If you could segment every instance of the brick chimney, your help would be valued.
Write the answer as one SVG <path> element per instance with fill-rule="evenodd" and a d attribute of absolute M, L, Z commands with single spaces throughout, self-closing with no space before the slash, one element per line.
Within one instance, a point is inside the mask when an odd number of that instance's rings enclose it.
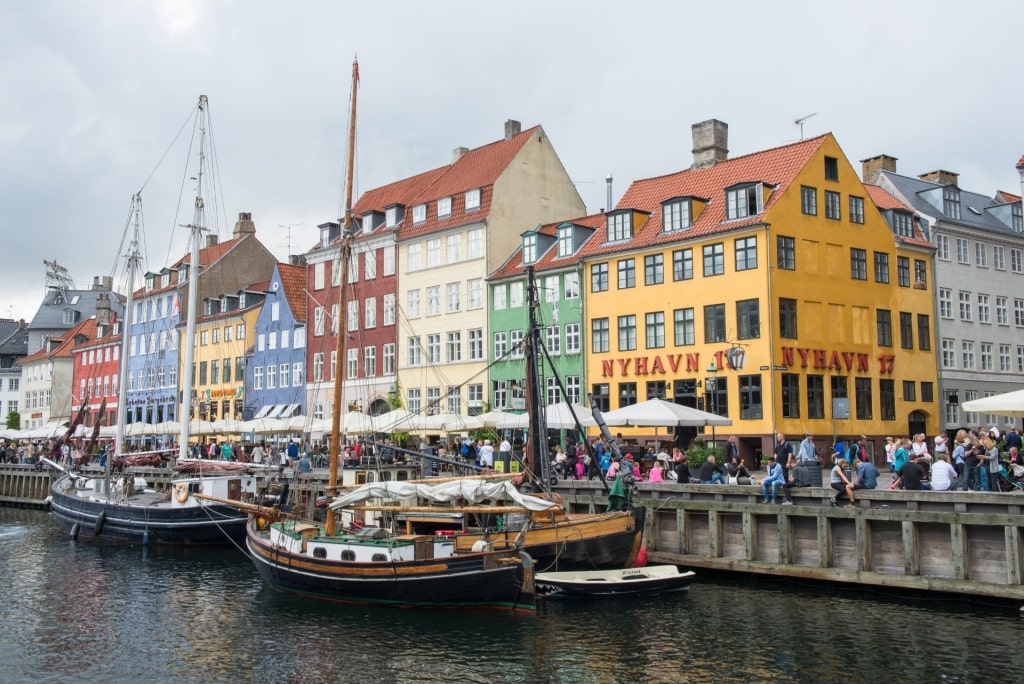
<path fill-rule="evenodd" d="M 518 120 L 508 119 L 504 125 L 504 138 L 506 141 L 510 140 L 517 135 L 521 133 L 521 124 Z"/>
<path fill-rule="evenodd" d="M 103 292 L 98 294 L 95 304 L 95 313 L 97 326 L 106 327 L 110 325 L 111 317 L 111 306 L 108 292 Z"/>
<path fill-rule="evenodd" d="M 452 162 L 453 163 L 457 162 L 461 157 L 469 151 L 469 149 L 465 147 L 457 147 L 453 149 Z"/>
<path fill-rule="evenodd" d="M 940 169 L 931 172 L 919 175 L 920 179 L 938 184 L 944 186 L 952 185 L 957 187 L 958 183 L 958 174 L 945 170 Z"/>
<path fill-rule="evenodd" d="M 234 225 L 233 234 L 233 238 L 239 238 L 245 235 L 254 235 L 256 231 L 255 225 L 252 220 L 250 212 L 240 212 L 238 220 Z"/>
<path fill-rule="evenodd" d="M 691 129 L 693 142 L 693 171 L 712 167 L 718 162 L 728 160 L 728 124 L 715 119 L 711 119 L 692 125 Z"/>
<path fill-rule="evenodd" d="M 883 154 L 862 160 L 862 181 L 866 184 L 877 184 L 877 180 L 880 172 L 884 170 L 889 172 L 896 173 L 897 169 L 896 163 L 898 158 Z"/>
<path fill-rule="evenodd" d="M 213 233 L 209 233 L 205 236 L 206 238 L 205 243 L 205 247 L 209 248 L 218 244 L 218 236 Z"/>

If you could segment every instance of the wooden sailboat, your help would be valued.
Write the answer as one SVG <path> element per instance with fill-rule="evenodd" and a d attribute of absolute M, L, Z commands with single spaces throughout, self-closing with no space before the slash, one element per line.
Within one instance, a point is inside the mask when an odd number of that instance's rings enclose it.
<path fill-rule="evenodd" d="M 207 502 L 194 496 L 201 494 L 232 500 L 256 500 L 257 477 L 246 470 L 225 471 L 212 462 L 205 468 L 192 468 L 192 474 L 175 479 L 168 493 L 149 489 L 145 481 L 132 475 L 129 467 L 119 479 L 112 478 L 111 470 L 114 460 L 125 453 L 126 397 L 130 331 L 132 322 L 134 284 L 140 259 L 138 250 L 141 197 L 137 193 L 133 199 L 134 226 L 128 257 L 128 284 L 123 321 L 117 421 L 114 453 L 107 460 L 103 479 L 88 477 L 69 469 L 51 485 L 50 510 L 75 540 L 99 539 L 168 545 L 225 545 L 244 538 L 247 515 L 232 506 Z M 198 279 L 200 274 L 199 249 L 204 204 L 202 196 L 206 96 L 200 96 L 198 108 L 200 140 L 199 167 L 194 221 L 191 225 L 191 262 L 188 281 L 189 303 L 185 340 L 185 368 L 191 368 L 195 335 Z M 189 420 L 181 420 L 181 456 L 187 456 Z M 191 373 L 184 375 L 186 415 L 191 391 Z M 64 470 L 57 463 L 47 460 L 49 466 Z"/>
<path fill-rule="evenodd" d="M 531 557 L 514 549 L 500 551 L 457 548 L 453 539 L 434 535 L 399 534 L 380 526 L 340 529 L 334 508 L 328 513 L 324 522 L 306 521 L 257 507 L 247 529 L 246 543 L 262 579 L 273 589 L 330 601 L 413 607 L 484 607 L 534 610 L 535 606 Z M 358 63 L 353 63 L 344 224 L 340 247 L 340 311 L 346 311 L 347 273 L 353 235 L 352 194 Z M 332 418 L 328 496 L 336 494 L 341 442 L 342 371 L 336 372 Z M 338 334 L 336 363 L 343 363 L 345 334 Z"/>

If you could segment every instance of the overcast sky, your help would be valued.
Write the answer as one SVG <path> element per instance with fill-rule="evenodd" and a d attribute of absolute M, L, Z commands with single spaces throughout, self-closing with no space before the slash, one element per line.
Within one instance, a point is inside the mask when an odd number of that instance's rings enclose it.
<path fill-rule="evenodd" d="M 721 2 L 350 2 L 10 0 L 0 3 L 0 255 L 0 317 L 32 318 L 45 291 L 45 259 L 58 261 L 83 288 L 96 276 L 113 274 L 132 193 L 143 187 L 146 268 L 158 269 L 187 250 L 182 224 L 191 219 L 187 134 L 171 145 L 201 94 L 207 94 L 217 157 L 216 181 L 222 191 L 222 221 L 210 223 L 226 238 L 239 211 L 251 211 L 261 240 L 281 259 L 312 247 L 318 225 L 341 212 L 350 65 L 358 54 L 361 75 L 355 193 L 448 163 L 455 146 L 476 147 L 499 139 L 507 118 L 544 127 L 591 213 L 606 207 L 605 176 L 612 173 L 615 202 L 632 180 L 674 172 L 692 164 L 690 124 L 714 117 L 728 123 L 731 157 L 798 140 L 797 119 L 806 115 L 805 138 L 831 130 L 858 171 L 860 159 L 882 153 L 898 157 L 898 171 L 911 176 L 941 168 L 959 173 L 963 189 L 990 195 L 999 189 L 1021 193 L 1014 165 L 1024 152 L 1020 46 L 1024 4 L 1011 1 Z"/>

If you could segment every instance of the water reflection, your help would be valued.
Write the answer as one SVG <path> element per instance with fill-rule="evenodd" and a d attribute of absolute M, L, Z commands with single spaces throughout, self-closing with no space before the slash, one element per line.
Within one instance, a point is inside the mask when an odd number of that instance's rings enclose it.
<path fill-rule="evenodd" d="M 263 587 L 248 559 L 236 549 L 217 551 L 112 546 L 71 542 L 45 513 L 0 508 L 0 572 L 10 588 L 0 609 L 5 638 L 0 644 L 0 681 L 207 682 L 537 682 L 792 682 L 1017 680 L 1024 665 L 1017 646 L 1020 623 L 1015 611 L 936 600 L 904 601 L 786 585 L 700 578 L 689 594 L 599 603 L 549 602 L 535 615 L 479 611 L 411 611 L 328 604 L 274 592 Z"/>

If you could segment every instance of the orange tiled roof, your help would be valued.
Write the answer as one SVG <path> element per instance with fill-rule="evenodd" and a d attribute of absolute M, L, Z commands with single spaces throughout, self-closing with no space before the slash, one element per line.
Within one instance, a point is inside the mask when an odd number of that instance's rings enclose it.
<path fill-rule="evenodd" d="M 304 323 L 306 319 L 305 292 L 306 282 L 306 267 L 284 263 L 278 263 L 278 269 L 283 291 L 289 307 L 295 320 Z"/>
<path fill-rule="evenodd" d="M 200 261 L 204 268 L 208 268 L 239 242 L 243 238 L 233 238 L 233 239 L 218 243 L 214 245 L 202 248 L 199 255 Z M 172 291 L 178 288 L 177 279 L 172 276 L 172 283 L 164 287 L 155 287 L 147 292 L 144 286 L 134 293 L 135 297 L 149 296 L 162 292 Z M 191 263 L 191 250 L 171 265 L 170 269 L 176 271 L 183 265 Z"/>
<path fill-rule="evenodd" d="M 585 256 L 614 252 L 715 233 L 757 223 L 784 193 L 796 175 L 807 163 L 831 134 L 825 134 L 814 138 L 722 161 L 708 168 L 698 170 L 688 169 L 658 177 L 634 181 L 617 204 L 616 209 L 635 209 L 650 213 L 650 217 L 631 240 L 608 243 L 603 239 L 590 239 L 581 252 Z M 738 220 L 726 221 L 725 189 L 744 182 L 761 182 L 774 188 L 761 213 Z M 690 229 L 668 233 L 662 231 L 661 202 L 673 198 L 686 196 L 708 199 L 709 203 Z"/>
<path fill-rule="evenodd" d="M 926 247 L 932 247 L 922 230 L 914 208 L 907 205 L 880 186 L 869 184 L 863 184 L 869 196 L 880 211 L 893 210 L 902 210 L 914 216 L 913 226 L 915 237 L 900 236 L 900 242 Z"/>
<path fill-rule="evenodd" d="M 73 328 L 62 334 L 61 338 L 52 339 L 61 343 L 52 351 L 48 351 L 44 348 L 18 360 L 17 363 L 24 364 L 44 359 L 61 358 L 71 358 L 76 337 L 83 334 L 89 339 L 94 339 L 96 335 L 96 324 L 95 317 L 90 317 L 81 322 Z"/>
<path fill-rule="evenodd" d="M 1001 201 L 1002 203 L 1009 204 L 1021 201 L 1021 196 L 1003 190 L 999 190 L 997 193 L 997 199 Z"/>
<path fill-rule="evenodd" d="M 584 242 L 584 246 L 589 241 L 595 239 L 594 235 L 598 234 L 604 228 L 606 219 L 604 214 L 595 214 L 542 225 L 536 231 L 540 233 L 555 236 L 560 225 L 567 223 L 574 224 L 581 227 L 594 229 L 594 233 Z M 533 264 L 536 273 L 561 268 L 574 263 L 579 260 L 579 254 L 582 249 L 567 257 L 558 257 L 557 241 Z M 498 279 L 517 275 L 525 272 L 525 266 L 522 262 L 522 244 L 514 252 L 510 258 L 490 275 L 488 279 Z"/>

